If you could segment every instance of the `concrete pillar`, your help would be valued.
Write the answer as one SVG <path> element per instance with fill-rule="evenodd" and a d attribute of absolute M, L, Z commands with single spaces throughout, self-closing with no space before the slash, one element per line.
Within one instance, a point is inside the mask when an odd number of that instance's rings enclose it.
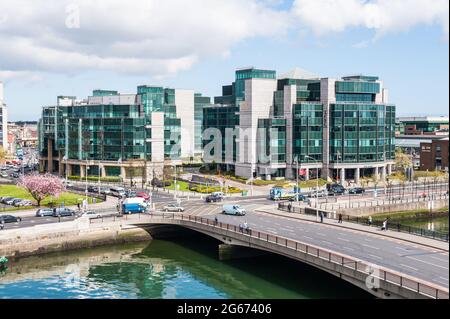
<path fill-rule="evenodd" d="M 85 175 L 86 171 L 86 166 L 84 165 L 80 165 L 80 177 L 83 178 L 87 175 Z"/>
<path fill-rule="evenodd" d="M 304 169 L 306 170 L 305 180 L 308 181 L 310 179 L 309 175 L 310 171 L 309 173 L 309 168 Z"/>
<path fill-rule="evenodd" d="M 71 164 L 66 164 L 66 170 L 67 176 L 72 176 L 73 172 L 72 174 L 72 168 L 73 168 Z"/>
<path fill-rule="evenodd" d="M 100 177 L 106 177 L 106 169 L 104 165 L 99 165 L 99 169 Z"/>
<path fill-rule="evenodd" d="M 266 180 L 270 181 L 271 179 L 271 175 L 269 174 L 266 175 Z"/>
<path fill-rule="evenodd" d="M 360 168 L 356 168 L 355 171 L 355 183 L 359 185 L 360 181 Z"/>
<path fill-rule="evenodd" d="M 126 171 L 124 166 L 121 166 L 120 171 L 121 169 L 121 173 L 120 175 L 124 182 L 126 179 Z"/>
<path fill-rule="evenodd" d="M 340 173 L 340 181 L 341 185 L 344 185 L 345 181 L 345 168 L 341 168 Z"/>
<path fill-rule="evenodd" d="M 381 169 L 381 180 L 384 181 L 386 180 L 386 166 L 382 166 Z"/>
<path fill-rule="evenodd" d="M 387 174 L 388 176 L 392 174 L 392 164 L 387 164 Z"/>
<path fill-rule="evenodd" d="M 379 168 L 377 167 L 374 168 L 374 173 L 376 180 L 379 180 Z"/>
<path fill-rule="evenodd" d="M 59 158 L 58 165 L 58 171 L 59 177 L 64 177 L 64 163 L 63 163 L 61 158 Z"/>
<path fill-rule="evenodd" d="M 51 173 L 53 172 L 53 147 L 52 140 L 50 139 L 48 139 L 47 147 L 48 153 L 48 167 L 47 171 Z"/>

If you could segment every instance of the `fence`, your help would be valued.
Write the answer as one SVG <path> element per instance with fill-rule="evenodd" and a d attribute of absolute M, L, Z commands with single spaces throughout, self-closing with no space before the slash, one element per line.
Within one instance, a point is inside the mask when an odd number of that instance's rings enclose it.
<path fill-rule="evenodd" d="M 367 276 L 371 276 L 387 283 L 393 284 L 433 299 L 449 299 L 448 289 L 428 283 L 428 282 L 389 270 L 377 266 L 377 272 L 374 271 L 372 264 L 358 260 L 352 257 L 338 253 L 333 252 L 323 248 L 309 244 L 279 236 L 259 231 L 250 230 L 245 232 L 238 226 L 201 217 L 181 214 L 169 213 L 159 213 L 157 214 L 146 214 L 126 215 L 120 218 L 127 220 L 137 220 L 146 223 L 155 218 L 177 220 L 181 221 L 185 224 L 206 226 L 210 230 L 219 229 L 228 232 L 255 239 L 272 244 L 280 248 L 286 248 L 292 250 L 292 253 L 300 252 L 341 266 L 350 269 Z M 91 219 L 91 223 L 98 221 L 104 222 L 104 218 L 99 218 L 95 219 Z M 116 221 L 117 216 L 111 217 Z"/>
<path fill-rule="evenodd" d="M 393 231 L 402 232 L 443 241 L 449 241 L 449 233 L 434 231 L 422 228 L 403 225 L 400 223 L 394 223 L 388 221 L 387 226 L 388 229 Z M 375 220 L 370 225 L 367 217 L 361 217 L 341 214 L 343 221 L 364 225 L 371 227 L 381 227 L 383 222 Z M 278 203 L 278 209 L 284 211 L 293 213 L 306 214 L 315 214 L 316 209 L 311 207 L 296 207 L 291 205 L 289 210 L 289 204 L 283 203 Z M 319 212 L 323 212 L 324 217 L 335 219 L 337 214 L 332 214 L 331 215 L 329 211 L 325 211 L 319 208 Z"/>

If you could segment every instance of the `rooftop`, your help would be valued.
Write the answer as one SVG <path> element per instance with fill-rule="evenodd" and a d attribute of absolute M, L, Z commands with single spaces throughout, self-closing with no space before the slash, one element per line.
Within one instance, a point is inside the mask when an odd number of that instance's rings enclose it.
<path fill-rule="evenodd" d="M 278 77 L 278 79 L 320 79 L 320 76 L 306 70 L 299 68 L 294 68 L 288 72 Z"/>

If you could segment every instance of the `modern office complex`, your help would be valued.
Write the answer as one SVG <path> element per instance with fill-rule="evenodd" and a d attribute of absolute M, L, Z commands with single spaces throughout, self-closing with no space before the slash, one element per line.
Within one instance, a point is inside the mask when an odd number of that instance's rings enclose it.
<path fill-rule="evenodd" d="M 8 116 L 7 107 L 5 103 L 4 102 L 4 89 L 3 84 L 0 80 L 0 145 L 4 150 L 8 150 Z"/>
<path fill-rule="evenodd" d="M 161 176 L 165 165 L 178 165 L 193 158 L 200 150 L 194 147 L 200 143 L 192 133 L 199 130 L 195 110 L 209 100 L 189 90 L 182 90 L 151 86 L 138 86 L 136 94 L 120 94 L 116 91 L 96 90 L 86 99 L 77 101 L 76 97 L 64 96 L 58 97 L 56 106 L 43 107 L 41 119 L 39 123 L 39 135 L 41 158 L 40 166 L 43 171 L 58 172 L 62 176 L 120 176 L 124 178 L 142 178 L 148 181 L 154 176 Z"/>
<path fill-rule="evenodd" d="M 120 94 L 116 91 L 95 90 L 91 96 L 84 100 L 61 96 L 56 106 L 44 107 L 40 124 L 40 136 L 41 166 L 43 170 L 78 176 L 119 176 L 126 178 L 144 176 L 148 179 L 161 174 L 164 166 L 177 164 L 201 157 L 207 163 L 215 162 L 224 170 L 246 178 L 296 178 L 299 174 L 304 180 L 317 176 L 341 181 L 354 180 L 357 184 L 361 176 L 376 176 L 382 179 L 391 172 L 395 154 L 395 106 L 388 103 L 387 91 L 378 77 L 358 75 L 344 77 L 340 79 L 325 78 L 297 69 L 277 78 L 276 71 L 251 68 L 236 70 L 236 80 L 222 88 L 222 96 L 215 97 L 212 105 L 210 99 L 192 91 L 149 86 L 139 86 L 136 94 Z"/>
<path fill-rule="evenodd" d="M 306 179 L 319 175 L 326 179 L 353 180 L 358 183 L 361 176 L 375 176 L 382 179 L 391 172 L 395 155 L 395 106 L 388 103 L 387 91 L 378 77 L 358 75 L 344 77 L 340 79 L 322 78 L 298 69 L 277 78 L 275 71 L 250 68 L 236 70 L 236 80 L 230 85 L 223 87 L 223 95 L 215 98 L 213 105 L 204 108 L 204 130 L 218 128 L 221 133 L 221 143 L 217 143 L 217 136 L 210 134 L 204 136 L 204 158 L 209 159 L 222 164 L 224 170 L 233 171 L 236 175 L 249 178 L 260 177 L 264 179 L 281 178 L 295 178 L 299 173 Z"/>

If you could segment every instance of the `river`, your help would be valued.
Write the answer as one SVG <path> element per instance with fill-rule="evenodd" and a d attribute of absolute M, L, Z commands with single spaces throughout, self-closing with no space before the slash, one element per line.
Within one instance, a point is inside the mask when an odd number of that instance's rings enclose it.
<path fill-rule="evenodd" d="M 229 261 L 219 261 L 217 257 L 217 242 L 200 235 L 187 239 L 155 240 L 149 243 L 143 243 L 109 246 L 23 258 L 10 262 L 8 270 L 0 276 L 0 298 L 66 299 L 71 298 L 84 298 L 157 299 L 161 298 L 180 299 L 280 298 L 293 299 L 326 298 L 373 298 L 369 294 L 333 276 L 298 262 L 279 256 L 269 255 Z"/>

